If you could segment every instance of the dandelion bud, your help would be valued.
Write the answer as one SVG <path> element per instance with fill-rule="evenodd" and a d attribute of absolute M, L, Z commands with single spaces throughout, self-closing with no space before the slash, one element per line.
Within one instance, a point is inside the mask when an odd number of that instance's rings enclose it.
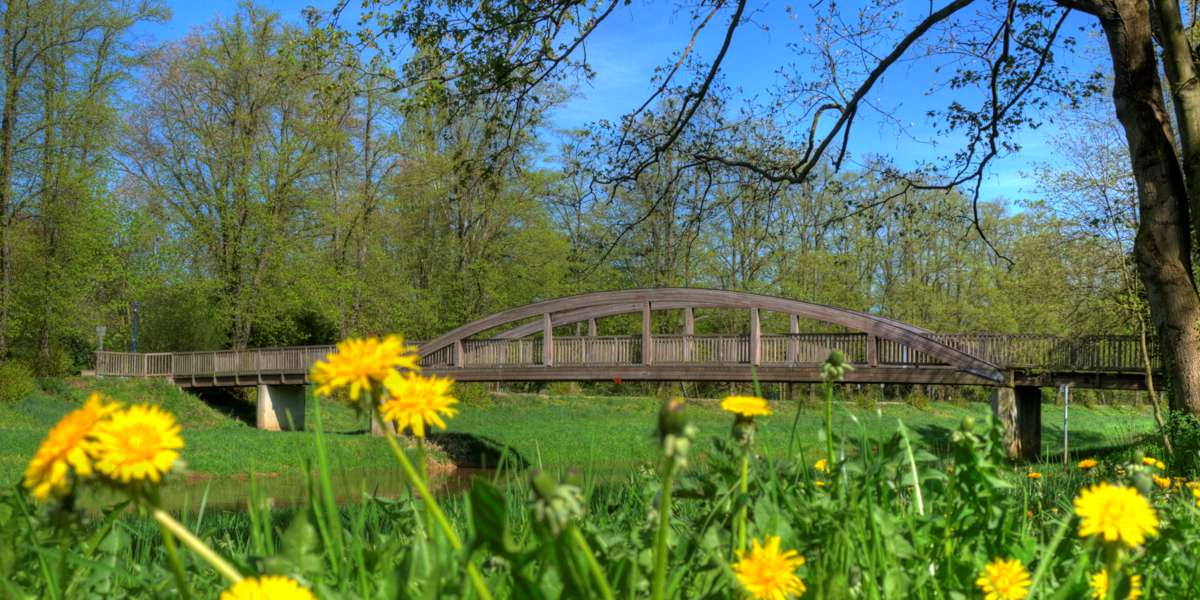
<path fill-rule="evenodd" d="M 688 424 L 688 422 L 685 412 L 685 402 L 679 398 L 673 398 L 663 403 L 658 415 L 658 436 L 660 441 L 671 435 L 681 435 Z"/>
<path fill-rule="evenodd" d="M 685 402 L 681 399 L 675 398 L 665 402 L 659 412 L 657 434 L 665 455 L 669 460 L 674 461 L 676 467 L 686 467 L 688 453 L 692 442 L 697 432 L 697 428 L 691 424 L 685 413 Z"/>
<path fill-rule="evenodd" d="M 830 353 L 826 361 L 822 364 L 821 371 L 823 380 L 829 383 L 841 380 L 844 376 L 845 372 L 854 368 L 846 361 L 845 355 L 841 351 L 835 350 Z"/>
<path fill-rule="evenodd" d="M 535 521 L 545 525 L 553 536 L 557 536 L 575 520 L 583 514 L 582 493 L 578 486 L 566 483 L 560 483 L 550 474 L 537 470 L 531 475 L 531 489 L 534 517 Z"/>

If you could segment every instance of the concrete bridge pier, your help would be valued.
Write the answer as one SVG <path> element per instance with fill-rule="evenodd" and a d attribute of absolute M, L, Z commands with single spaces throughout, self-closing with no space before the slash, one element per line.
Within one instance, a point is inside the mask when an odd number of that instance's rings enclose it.
<path fill-rule="evenodd" d="M 305 423 L 305 385 L 281 385 L 259 384 L 257 388 L 257 400 L 256 425 L 258 429 L 272 431 L 295 430 L 304 431 Z"/>
<path fill-rule="evenodd" d="M 991 404 L 994 415 L 1003 428 L 1003 437 L 1006 453 L 1010 459 L 1036 462 L 1040 457 L 1041 435 L 1041 397 L 1040 388 L 1033 386 L 994 387 Z"/>

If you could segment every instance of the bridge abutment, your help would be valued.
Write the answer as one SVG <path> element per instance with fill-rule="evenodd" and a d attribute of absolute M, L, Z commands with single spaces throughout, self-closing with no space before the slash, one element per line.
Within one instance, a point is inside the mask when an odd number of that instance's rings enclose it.
<path fill-rule="evenodd" d="M 306 385 L 280 385 L 258 384 L 257 391 L 256 425 L 258 429 L 272 431 L 295 430 L 304 430 L 305 424 L 305 401 Z"/>
<path fill-rule="evenodd" d="M 1003 429 L 1003 437 L 1006 453 L 1010 459 L 1033 462 L 1039 460 L 1041 443 L 1041 393 L 1039 388 L 1034 386 L 994 387 L 991 404 L 993 412 Z"/>

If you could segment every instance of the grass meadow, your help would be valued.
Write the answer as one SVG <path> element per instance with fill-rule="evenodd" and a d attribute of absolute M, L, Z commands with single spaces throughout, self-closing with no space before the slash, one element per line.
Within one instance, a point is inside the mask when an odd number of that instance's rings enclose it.
<path fill-rule="evenodd" d="M 309 402 L 308 431 L 276 433 L 254 430 L 245 405 L 227 399 L 209 403 L 157 381 L 43 380 L 40 391 L 0 411 L 0 474 L 9 490 L 0 495 L 0 598 L 213 598 L 234 598 L 234 579 L 285 576 L 321 598 L 1000 598 L 1092 598 L 1100 571 L 1107 574 L 1101 598 L 1192 597 L 1200 590 L 1200 565 L 1189 552 L 1200 539 L 1199 512 L 1184 479 L 1169 479 L 1168 470 L 1142 464 L 1143 455 L 1158 456 L 1149 412 L 1125 407 L 1071 407 L 1072 465 L 1060 463 L 1062 407 L 1045 405 L 1043 465 L 1009 465 L 984 404 L 882 404 L 868 409 L 848 401 L 805 407 L 774 401 L 770 416 L 735 417 L 711 399 L 670 406 L 651 398 L 501 394 L 460 408 L 445 432 L 430 434 L 427 454 L 436 483 L 441 465 L 500 467 L 433 494 L 410 493 L 411 472 L 397 467 L 399 459 L 420 460 L 411 440 L 365 436 L 367 418 L 333 401 Z M 147 495 L 111 484 L 75 510 L 65 502 L 35 503 L 19 485 L 21 473 L 49 428 L 95 390 L 126 403 L 155 402 L 177 417 L 184 439 L 183 466 Z M 1157 531 L 1134 545 L 1083 535 L 1074 504 L 1084 489 L 1104 480 L 1137 489 L 1156 513 Z M 1098 465 L 1085 471 L 1074 462 L 1090 456 Z M 1012 580 L 1002 596 L 994 585 Z"/>

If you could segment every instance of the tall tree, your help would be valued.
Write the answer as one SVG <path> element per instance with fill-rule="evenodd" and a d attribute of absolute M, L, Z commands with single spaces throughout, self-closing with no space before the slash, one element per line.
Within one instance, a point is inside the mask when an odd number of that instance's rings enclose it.
<path fill-rule="evenodd" d="M 172 231 L 197 250 L 196 265 L 213 278 L 228 319 L 228 342 L 238 349 L 250 343 L 256 316 L 266 307 L 266 285 L 286 263 L 284 255 L 294 238 L 306 236 L 303 219 L 318 170 L 323 131 L 313 129 L 325 122 L 316 116 L 320 105 L 314 102 L 312 78 L 319 75 L 291 51 L 298 33 L 281 25 L 276 14 L 249 5 L 227 22 L 217 22 L 210 31 L 194 35 L 165 49 L 154 61 L 140 90 L 141 109 L 131 118 L 126 167 L 142 189 L 146 206 L 160 205 L 175 226 Z"/>
<path fill-rule="evenodd" d="M 1077 43 L 1066 25 L 1073 12 L 1087 14 L 1103 32 L 1109 52 L 1114 107 L 1124 130 L 1138 192 L 1141 217 L 1134 250 L 1172 389 L 1172 407 L 1200 414 L 1200 297 L 1194 277 L 1192 240 L 1200 231 L 1200 90 L 1192 32 L 1195 23 L 1184 16 L 1179 3 L 1166 0 L 1007 0 L 990 4 L 976 0 L 953 0 L 908 11 L 891 2 L 876 2 L 852 11 L 837 3 L 821 6 L 803 42 L 793 45 L 816 71 L 810 78 L 797 70 L 767 106 L 799 117 L 779 142 L 791 152 L 695 154 L 693 163 L 698 170 L 713 162 L 746 170 L 772 182 L 803 184 L 822 165 L 843 166 L 854 122 L 874 107 L 868 99 L 882 78 L 917 56 L 952 74 L 941 88 L 945 109 L 932 109 L 946 129 L 964 142 L 933 174 L 915 178 L 888 171 L 914 188 L 964 188 L 971 195 L 973 224 L 982 239 L 990 241 L 980 222 L 978 193 L 984 174 L 997 157 L 1018 150 L 1013 134 L 1043 122 L 1045 111 L 1062 98 L 1071 103 L 1098 89 L 1099 77 L 1074 77 L 1055 57 Z M 536 102 L 539 86 L 582 64 L 587 75 L 583 43 L 621 4 L 566 0 L 525 5 L 494 5 L 426 0 L 384 14 L 381 36 L 438 45 L 437 73 L 455 73 L 438 88 L 473 102 L 480 96 L 504 99 L 515 106 Z M 669 128 L 650 137 L 620 136 L 612 151 L 610 179 L 633 177 L 671 154 L 706 101 L 741 28 L 749 22 L 746 0 L 690 5 L 687 13 L 697 34 L 723 17 L 724 25 L 709 60 L 692 69 L 679 68 L 696 48 L 690 43 L 663 69 L 651 99 L 664 94 L 679 98 Z M 632 108 L 624 122 L 630 126 L 650 102 Z M 1164 94 L 1160 71 L 1169 83 Z"/>
<path fill-rule="evenodd" d="M 8 2 L 4 7 L 0 46 L 3 80 L 2 105 L 0 109 L 0 360 L 12 350 L 14 316 L 18 319 L 16 330 L 34 349 L 26 354 L 43 371 L 57 371 L 63 335 L 79 336 L 92 287 L 104 277 L 103 265 L 113 222 L 108 192 L 109 152 L 116 140 L 116 97 L 136 54 L 126 39 L 131 28 L 140 21 L 161 18 L 164 12 L 153 2 L 119 3 L 91 0 L 81 1 Z"/>

